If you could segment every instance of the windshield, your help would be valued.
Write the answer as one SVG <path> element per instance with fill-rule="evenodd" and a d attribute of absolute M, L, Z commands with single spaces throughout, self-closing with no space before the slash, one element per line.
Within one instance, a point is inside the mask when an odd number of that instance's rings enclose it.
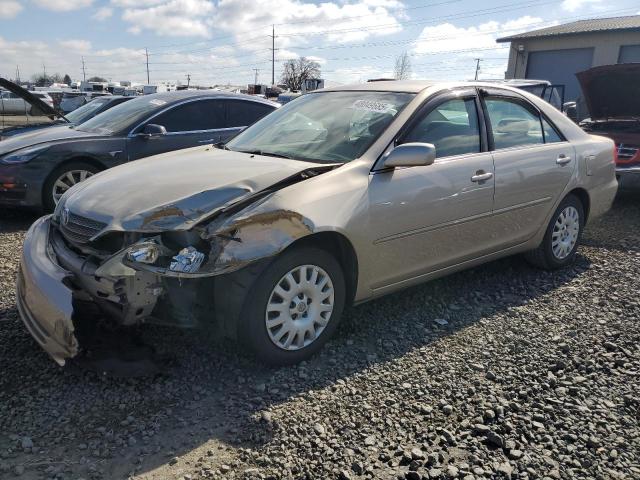
<path fill-rule="evenodd" d="M 98 110 L 107 103 L 110 101 L 102 98 L 97 100 L 94 100 L 82 106 L 67 114 L 66 113 L 66 118 L 72 123 L 78 125 L 93 117 Z"/>
<path fill-rule="evenodd" d="M 123 131 L 132 127 L 150 114 L 165 107 L 167 103 L 166 101 L 148 96 L 134 99 L 113 107 L 102 113 L 86 121 L 76 128 L 78 130 L 91 133 L 106 134 L 110 134 Z"/>
<path fill-rule="evenodd" d="M 347 162 L 360 157 L 388 126 L 399 112 L 415 95 L 407 93 L 362 91 L 326 92 L 303 95 L 263 118 L 228 143 L 227 147 L 231 150 L 267 155 L 273 155 L 302 160 L 326 162 Z"/>

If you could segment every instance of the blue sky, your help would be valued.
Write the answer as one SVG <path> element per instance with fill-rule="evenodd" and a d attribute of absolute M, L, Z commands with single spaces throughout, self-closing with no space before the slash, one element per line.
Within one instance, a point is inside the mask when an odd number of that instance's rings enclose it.
<path fill-rule="evenodd" d="M 283 60 L 301 56 L 312 57 L 321 64 L 324 78 L 331 84 L 364 81 L 368 78 L 392 75 L 395 57 L 407 51 L 412 64 L 412 75 L 416 78 L 460 80 L 472 78 L 475 68 L 475 58 L 482 58 L 480 78 L 502 78 L 508 54 L 507 46 L 495 44 L 495 38 L 533 29 L 590 17 L 618 16 L 639 14 L 637 0 L 366 0 L 337 0 L 321 2 L 306 0 L 0 0 L 0 75 L 13 78 L 18 64 L 22 79 L 46 69 L 47 73 L 67 73 L 75 80 L 82 80 L 82 60 L 84 56 L 87 76 L 100 75 L 114 81 L 127 80 L 146 84 L 145 47 L 149 52 L 151 83 L 162 81 L 185 82 L 189 73 L 193 83 L 208 85 L 225 83 L 244 84 L 254 82 L 254 68 L 259 69 L 259 83 L 271 83 L 271 25 L 276 24 L 276 78 Z"/>

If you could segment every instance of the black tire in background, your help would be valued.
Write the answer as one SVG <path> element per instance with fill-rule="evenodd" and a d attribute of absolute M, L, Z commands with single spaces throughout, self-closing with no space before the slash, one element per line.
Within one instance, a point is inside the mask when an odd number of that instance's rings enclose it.
<path fill-rule="evenodd" d="M 55 208 L 55 203 L 53 195 L 56 181 L 63 175 L 68 172 L 84 170 L 93 174 L 97 173 L 101 170 L 91 163 L 80 161 L 72 161 L 59 166 L 51 172 L 44 184 L 42 194 L 42 207 L 45 212 L 52 212 Z"/>
<path fill-rule="evenodd" d="M 250 289 L 246 290 L 242 309 L 239 317 L 238 338 L 257 358 L 260 362 L 270 365 L 291 365 L 306 359 L 318 352 L 335 331 L 341 318 L 346 298 L 346 289 L 344 277 L 341 267 L 333 256 L 324 250 L 313 247 L 294 247 L 285 251 L 263 270 Z M 328 274 L 334 290 L 333 309 L 324 330 L 308 345 L 296 350 L 285 350 L 277 346 L 270 338 L 265 321 L 267 304 L 275 287 L 289 271 L 303 265 L 311 265 L 318 266 Z"/>
<path fill-rule="evenodd" d="M 548 226 L 543 240 L 538 248 L 525 254 L 525 258 L 528 262 L 537 267 L 548 270 L 553 270 L 562 268 L 574 262 L 578 246 L 579 246 L 585 220 L 584 215 L 584 208 L 580 199 L 572 194 L 568 194 L 561 202 L 552 216 Z M 578 213 L 579 225 L 578 236 L 574 246 L 568 255 L 563 258 L 558 258 L 553 251 L 553 236 L 555 227 L 559 217 L 568 207 L 573 207 Z"/>

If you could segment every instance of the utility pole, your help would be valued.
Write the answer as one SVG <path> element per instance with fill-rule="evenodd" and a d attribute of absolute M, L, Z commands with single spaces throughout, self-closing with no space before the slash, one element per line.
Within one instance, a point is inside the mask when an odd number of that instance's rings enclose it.
<path fill-rule="evenodd" d="M 148 86 L 150 84 L 149 67 L 149 57 L 148 50 L 149 49 L 145 48 L 146 62 L 147 81 Z"/>
<path fill-rule="evenodd" d="M 273 34 L 269 35 L 272 39 L 272 48 L 271 46 L 272 54 L 272 86 L 276 85 L 275 84 L 275 50 L 276 52 L 275 43 L 275 37 L 276 39 L 275 30 L 275 25 L 272 25 L 272 33 Z"/>
<path fill-rule="evenodd" d="M 82 63 L 83 81 L 87 82 L 86 81 L 86 73 L 84 57 L 82 55 Z"/>
<path fill-rule="evenodd" d="M 480 63 L 481 59 L 480 58 L 476 58 L 476 64 L 475 75 L 474 79 L 477 80 L 478 78 L 478 74 L 480 70 Z"/>
<path fill-rule="evenodd" d="M 43 61 L 43 75 L 45 83 L 46 83 L 47 76 L 46 75 L 46 67 Z"/>
<path fill-rule="evenodd" d="M 253 69 L 255 73 L 254 85 L 257 85 L 258 83 L 258 75 L 259 69 L 255 68 Z"/>
<path fill-rule="evenodd" d="M 189 88 L 190 82 L 190 74 L 188 74 L 186 75 L 187 79 L 187 89 Z"/>
<path fill-rule="evenodd" d="M 20 76 L 19 65 L 16 65 L 16 83 L 19 84 L 20 84 Z"/>

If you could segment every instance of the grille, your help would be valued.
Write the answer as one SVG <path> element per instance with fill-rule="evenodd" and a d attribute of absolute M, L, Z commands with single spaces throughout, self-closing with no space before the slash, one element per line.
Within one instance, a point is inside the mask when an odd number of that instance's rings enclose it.
<path fill-rule="evenodd" d="M 107 224 L 74 214 L 69 212 L 67 222 L 61 222 L 60 229 L 64 237 L 68 240 L 75 243 L 86 243 L 94 236 L 106 227 Z"/>

